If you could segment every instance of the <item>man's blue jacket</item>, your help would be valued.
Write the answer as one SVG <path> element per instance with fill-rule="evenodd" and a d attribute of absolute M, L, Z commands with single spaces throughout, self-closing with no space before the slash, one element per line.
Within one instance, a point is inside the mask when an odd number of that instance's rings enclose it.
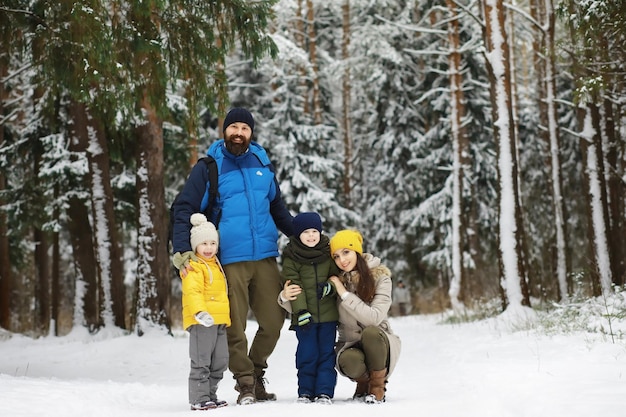
<path fill-rule="evenodd" d="M 234 156 L 228 151 L 222 139 L 211 145 L 207 153 L 216 160 L 218 171 L 218 193 L 215 204 L 209 216 L 209 220 L 215 223 L 219 231 L 219 259 L 223 265 L 243 261 L 254 261 L 278 256 L 278 228 L 289 237 L 293 234 L 292 217 L 282 201 L 280 189 L 268 156 L 264 148 L 255 142 L 251 142 L 248 150 L 244 155 Z M 173 253 L 191 251 L 190 238 L 190 218 L 193 213 L 202 212 L 208 201 L 209 180 L 207 166 L 203 161 L 194 166 L 174 207 Z"/>

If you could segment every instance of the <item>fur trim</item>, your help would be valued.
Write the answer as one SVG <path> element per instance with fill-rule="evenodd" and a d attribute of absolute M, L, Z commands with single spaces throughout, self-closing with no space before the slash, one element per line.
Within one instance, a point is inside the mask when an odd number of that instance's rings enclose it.
<path fill-rule="evenodd" d="M 386 277 L 384 276 L 391 278 L 391 272 L 386 266 L 382 264 L 380 258 L 376 257 L 369 253 L 365 253 L 363 256 L 367 263 L 372 273 L 372 277 L 376 282 L 379 278 Z"/>
<path fill-rule="evenodd" d="M 376 280 L 377 280 L 384 277 L 388 277 L 391 278 L 391 272 L 386 266 L 381 264 L 380 266 L 371 269 L 372 275 L 375 281 Z"/>

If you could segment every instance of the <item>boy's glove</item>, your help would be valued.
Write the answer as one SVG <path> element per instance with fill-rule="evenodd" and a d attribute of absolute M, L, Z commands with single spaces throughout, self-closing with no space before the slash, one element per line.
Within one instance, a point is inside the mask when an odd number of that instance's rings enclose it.
<path fill-rule="evenodd" d="M 189 266 L 189 260 L 199 261 L 197 257 L 193 251 L 187 251 L 182 253 L 178 252 L 174 254 L 172 258 L 172 262 L 176 269 L 180 270 L 184 267 Z"/>
<path fill-rule="evenodd" d="M 297 322 L 298 326 L 303 327 L 311 323 L 311 315 L 309 311 L 305 310 L 300 310 L 297 314 Z"/>
<path fill-rule="evenodd" d="M 199 312 L 195 315 L 195 319 L 202 325 L 206 327 L 211 327 L 214 323 L 214 319 L 208 312 L 202 311 L 200 312 Z"/>
<path fill-rule="evenodd" d="M 318 284 L 317 291 L 317 296 L 320 300 L 327 296 L 333 292 L 333 287 L 331 283 L 329 282 L 324 282 L 326 283 L 322 283 Z"/>

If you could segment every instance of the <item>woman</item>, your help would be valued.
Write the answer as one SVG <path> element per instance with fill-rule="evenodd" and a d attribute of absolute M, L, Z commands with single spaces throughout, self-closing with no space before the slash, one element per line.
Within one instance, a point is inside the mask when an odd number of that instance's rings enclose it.
<path fill-rule="evenodd" d="M 399 337 L 393 333 L 387 320 L 391 302 L 392 283 L 390 270 L 380 263 L 380 259 L 362 251 L 362 234 L 353 230 L 340 230 L 330 240 L 331 257 L 342 271 L 339 277 L 333 276 L 329 279 L 336 290 L 339 314 L 339 334 L 336 348 L 337 356 L 336 365 L 338 372 L 358 383 L 353 398 L 375 404 L 385 402 L 386 383 L 394 368 L 400 353 L 401 343 Z M 300 289 L 287 281 L 279 298 L 279 303 L 287 308 L 285 301 L 294 299 Z"/>

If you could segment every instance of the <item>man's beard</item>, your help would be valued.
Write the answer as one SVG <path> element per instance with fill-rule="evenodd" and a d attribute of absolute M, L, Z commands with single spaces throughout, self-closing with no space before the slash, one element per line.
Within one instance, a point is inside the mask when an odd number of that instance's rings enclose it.
<path fill-rule="evenodd" d="M 231 136 L 225 143 L 226 149 L 232 154 L 236 156 L 242 155 L 247 151 L 248 147 L 248 142 L 245 137 L 241 136 Z M 238 138 L 242 139 L 242 143 L 233 143 L 232 140 L 234 138 Z"/>

